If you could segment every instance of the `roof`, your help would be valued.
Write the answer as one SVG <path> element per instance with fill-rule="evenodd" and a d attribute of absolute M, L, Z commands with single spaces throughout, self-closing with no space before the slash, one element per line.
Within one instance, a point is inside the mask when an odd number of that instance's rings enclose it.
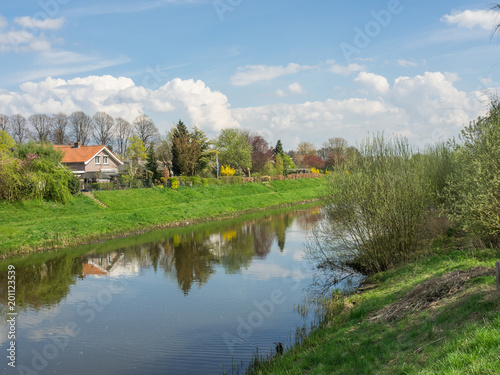
<path fill-rule="evenodd" d="M 63 152 L 63 156 L 62 163 L 73 163 L 82 162 L 87 164 L 98 154 L 104 149 L 119 165 L 124 163 L 116 157 L 107 147 L 102 145 L 86 146 L 81 146 L 77 148 L 73 146 L 59 145 L 54 145 L 55 148 Z"/>

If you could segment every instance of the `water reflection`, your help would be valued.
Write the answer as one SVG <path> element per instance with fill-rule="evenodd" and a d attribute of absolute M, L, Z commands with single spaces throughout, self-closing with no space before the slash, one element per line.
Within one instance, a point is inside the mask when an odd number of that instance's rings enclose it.
<path fill-rule="evenodd" d="M 8 262 L 16 266 L 16 302 L 18 310 L 29 308 L 38 309 L 55 305 L 66 297 L 77 280 L 92 277 L 123 277 L 137 275 L 151 268 L 156 272 L 163 272 L 167 278 L 175 280 L 180 290 L 187 296 L 195 285 L 201 288 L 216 272 L 217 267 L 222 267 L 227 275 L 237 274 L 248 269 L 254 259 L 264 260 L 270 252 L 272 245 L 276 241 L 281 252 L 285 250 L 287 230 L 295 223 L 299 229 L 308 230 L 321 218 L 320 209 L 286 212 L 270 217 L 260 217 L 238 222 L 219 223 L 218 228 L 210 227 L 201 227 L 194 231 L 166 231 L 163 240 L 148 242 L 148 235 L 142 237 L 143 243 L 117 249 L 109 252 L 99 253 L 101 245 L 96 245 L 84 255 L 77 255 L 70 253 L 48 255 L 49 259 L 40 261 L 35 258 L 32 263 L 29 257 Z M 7 283 L 6 261 L 0 270 L 0 308 L 3 312 L 7 303 L 7 295 L 5 287 Z"/>

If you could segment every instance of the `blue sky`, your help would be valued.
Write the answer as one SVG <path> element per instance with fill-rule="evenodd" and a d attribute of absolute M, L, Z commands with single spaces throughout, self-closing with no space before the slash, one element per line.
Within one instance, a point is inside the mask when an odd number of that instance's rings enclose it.
<path fill-rule="evenodd" d="M 362 2 L 285 0 L 186 0 L 100 1 L 54 0 L 22 1 L 4 0 L 0 6 L 0 113 L 23 114 L 83 111 L 91 115 L 99 110 L 131 121 L 141 112 L 150 115 L 163 134 L 180 118 L 190 126 L 196 125 L 214 137 L 222 128 L 235 126 L 262 134 L 272 145 L 281 138 L 286 149 L 292 149 L 301 141 L 310 141 L 318 146 L 329 137 L 345 137 L 353 145 L 377 130 L 405 136 L 418 147 L 457 135 L 461 127 L 487 110 L 489 95 L 498 93 L 500 64 L 499 39 L 491 33 L 499 14 L 488 10 L 490 3 L 475 1 L 379 0 Z"/>

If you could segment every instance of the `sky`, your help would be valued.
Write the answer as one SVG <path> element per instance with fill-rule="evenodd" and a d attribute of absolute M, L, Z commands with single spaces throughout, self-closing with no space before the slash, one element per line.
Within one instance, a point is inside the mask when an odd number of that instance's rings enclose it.
<path fill-rule="evenodd" d="M 493 11 L 491 2 L 452 0 L 374 0 L 370 1 L 308 0 L 119 0 L 2 0 L 0 7 L 0 112 L 8 115 L 83 111 L 90 115 L 100 111 L 131 121 L 140 114 L 150 115 L 163 135 L 180 119 L 190 127 L 196 125 L 213 138 L 224 128 L 237 127 L 262 135 L 272 146 L 281 138 L 285 150 L 292 150 L 303 140 L 319 146 L 330 137 L 345 137 L 352 146 L 376 132 L 407 137 L 410 143 L 420 148 L 458 135 L 461 128 L 488 110 L 488 103 L 500 86 L 500 37 L 491 31 L 500 21 L 499 12 Z"/>

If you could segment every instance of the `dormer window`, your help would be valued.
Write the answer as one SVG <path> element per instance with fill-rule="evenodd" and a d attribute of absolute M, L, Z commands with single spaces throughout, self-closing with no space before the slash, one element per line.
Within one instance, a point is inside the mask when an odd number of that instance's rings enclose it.
<path fill-rule="evenodd" d="M 103 156 L 103 164 L 107 165 L 108 163 L 108 156 Z"/>
<path fill-rule="evenodd" d="M 101 160 L 99 159 L 102 157 L 98 156 L 95 156 L 95 164 L 101 164 Z"/>

